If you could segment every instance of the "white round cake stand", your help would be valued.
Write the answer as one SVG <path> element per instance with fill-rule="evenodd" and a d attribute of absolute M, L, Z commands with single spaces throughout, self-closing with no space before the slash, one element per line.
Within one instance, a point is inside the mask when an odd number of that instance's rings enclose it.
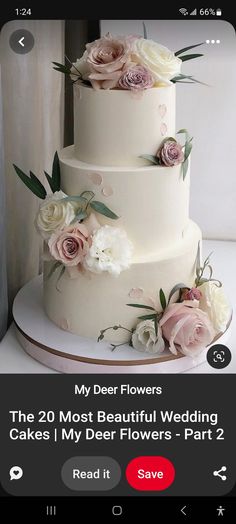
<path fill-rule="evenodd" d="M 168 349 L 159 356 L 138 352 L 128 345 L 122 346 L 112 351 L 109 343 L 103 341 L 98 343 L 94 340 L 82 337 L 61 329 L 52 322 L 46 315 L 43 308 L 43 283 L 42 274 L 29 282 L 18 292 L 13 305 L 13 314 L 16 327 L 16 336 L 24 350 L 32 357 L 46 366 L 63 373 L 96 374 L 117 373 L 121 374 L 152 373 L 180 373 L 196 367 L 206 360 L 206 350 L 193 360 L 192 358 L 180 355 L 176 356 L 172 355 Z M 221 337 L 216 342 L 225 343 L 229 335 L 230 327 Z"/>

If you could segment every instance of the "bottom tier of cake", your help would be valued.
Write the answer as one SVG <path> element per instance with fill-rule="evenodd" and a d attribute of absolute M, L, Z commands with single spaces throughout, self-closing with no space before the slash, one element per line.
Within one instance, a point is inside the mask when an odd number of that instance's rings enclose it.
<path fill-rule="evenodd" d="M 190 221 L 183 238 L 177 247 L 168 247 L 160 256 L 158 260 L 135 260 L 130 269 L 123 271 L 117 278 L 107 273 L 98 274 L 84 273 L 79 274 L 77 278 L 71 278 L 66 271 L 58 282 L 57 270 L 49 277 L 51 262 L 45 262 L 44 273 L 44 307 L 48 316 L 53 322 L 64 330 L 90 338 L 97 339 L 102 329 L 119 324 L 129 329 L 135 327 L 140 310 L 126 305 L 128 303 L 137 302 L 137 297 L 139 293 L 143 294 L 141 302 L 147 303 L 150 299 L 158 303 L 159 290 L 162 288 L 167 297 L 174 286 L 181 282 L 190 287 L 194 284 L 196 265 L 196 259 L 199 241 L 201 240 L 201 232 L 198 226 Z M 127 338 L 127 332 L 120 330 L 108 330 L 107 339 L 113 342 L 124 342 Z"/>

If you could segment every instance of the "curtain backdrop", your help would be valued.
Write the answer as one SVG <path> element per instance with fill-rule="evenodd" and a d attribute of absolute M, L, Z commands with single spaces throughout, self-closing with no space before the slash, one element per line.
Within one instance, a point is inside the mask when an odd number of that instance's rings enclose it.
<path fill-rule="evenodd" d="M 23 170 L 28 173 L 30 169 L 45 183 L 44 170 L 50 172 L 53 155 L 63 144 L 64 106 L 64 77 L 53 69 L 51 61 L 64 62 L 64 21 L 12 21 L 5 25 L 1 33 L 2 93 L 3 104 L 4 156 L 6 191 L 6 221 L 8 292 L 10 304 L 19 288 L 36 275 L 40 269 L 40 256 L 42 249 L 42 243 L 34 228 L 34 219 L 38 206 L 38 200 L 23 184 L 18 178 L 12 166 L 13 162 Z M 20 28 L 28 29 L 34 35 L 35 45 L 31 52 L 23 55 L 13 52 L 9 45 L 9 39 L 12 32 Z"/>
<path fill-rule="evenodd" d="M 7 303 L 6 264 L 7 270 L 9 309 L 11 311 L 12 302 L 18 290 L 28 281 L 41 271 L 42 242 L 34 229 L 34 218 L 38 208 L 39 200 L 23 184 L 18 178 L 12 166 L 13 162 L 25 172 L 33 171 L 50 191 L 44 175 L 44 170 L 50 173 L 54 152 L 73 142 L 73 94 L 72 86 L 68 78 L 53 70 L 52 61 L 64 63 L 66 54 L 72 62 L 82 55 L 86 42 L 99 38 L 99 21 L 26 21 L 20 20 L 7 23 L 2 29 L 1 36 L 2 99 L 3 117 L 3 130 L 0 135 L 0 151 L 5 153 L 1 155 L 0 174 L 0 331 L 3 335 L 6 328 Z M 9 44 L 10 35 L 17 29 L 27 29 L 33 34 L 35 42 L 34 48 L 26 55 L 14 53 Z M 4 217 L 4 200 L 6 200 L 6 213 Z M 4 180 L 6 189 L 4 192 Z"/>
<path fill-rule="evenodd" d="M 6 261 L 6 237 L 5 230 L 6 218 L 5 211 L 6 213 L 5 204 L 5 184 L 4 167 L 3 144 L 2 112 L 1 81 L 1 74 L 0 77 L 0 341 L 3 336 L 6 330 L 7 324 L 8 308 L 7 291 L 7 284 Z"/>

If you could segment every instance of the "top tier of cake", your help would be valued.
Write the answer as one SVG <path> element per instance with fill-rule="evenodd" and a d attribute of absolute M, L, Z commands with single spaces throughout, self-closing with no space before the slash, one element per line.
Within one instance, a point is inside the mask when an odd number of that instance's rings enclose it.
<path fill-rule="evenodd" d="M 74 132 L 75 154 L 77 159 L 83 162 L 106 166 L 140 166 L 145 165 L 149 162 L 139 157 L 145 154 L 155 155 L 161 143 L 166 137 L 175 135 L 175 85 L 147 89 L 136 94 L 128 90 L 98 90 L 82 85 L 74 84 Z"/>

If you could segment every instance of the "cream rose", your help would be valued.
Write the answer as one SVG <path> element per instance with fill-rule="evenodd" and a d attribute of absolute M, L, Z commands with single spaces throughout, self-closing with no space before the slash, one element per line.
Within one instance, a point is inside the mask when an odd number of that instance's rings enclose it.
<path fill-rule="evenodd" d="M 132 344 L 135 349 L 142 352 L 155 353 L 159 354 L 163 352 L 165 347 L 165 343 L 162 337 L 162 332 L 160 327 L 158 324 L 158 330 L 156 335 L 154 322 L 151 320 L 144 320 L 139 323 L 136 328 L 132 336 Z"/>
<path fill-rule="evenodd" d="M 58 191 L 53 194 L 47 197 L 40 206 L 40 207 L 35 220 L 35 224 L 36 228 L 42 237 L 47 240 L 55 230 L 60 229 L 70 224 L 75 217 L 75 213 L 73 205 L 69 202 L 62 199 L 67 196 L 62 191 Z"/>
<path fill-rule="evenodd" d="M 216 283 L 209 281 L 199 286 L 198 289 L 201 293 L 199 304 L 200 309 L 207 313 L 217 333 L 224 332 L 226 329 L 230 318 L 231 312 L 231 308 L 229 303 L 226 297 L 224 292 L 223 287 L 219 287 Z"/>
<path fill-rule="evenodd" d="M 159 44 L 154 41 L 142 38 L 138 38 L 133 44 L 133 55 L 132 57 L 133 61 L 138 63 L 146 67 L 151 73 L 156 81 L 157 82 L 162 82 L 170 84 L 170 80 L 180 73 L 181 69 L 182 61 L 171 51 L 167 48 Z"/>
<path fill-rule="evenodd" d="M 73 64 L 71 68 L 71 74 L 70 76 L 73 81 L 76 81 L 80 79 L 79 72 L 81 75 L 83 80 L 88 80 L 88 78 L 90 71 L 87 61 L 87 57 L 88 55 L 87 51 L 85 51 L 82 57 L 75 62 Z"/>

